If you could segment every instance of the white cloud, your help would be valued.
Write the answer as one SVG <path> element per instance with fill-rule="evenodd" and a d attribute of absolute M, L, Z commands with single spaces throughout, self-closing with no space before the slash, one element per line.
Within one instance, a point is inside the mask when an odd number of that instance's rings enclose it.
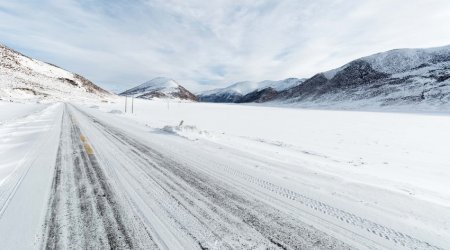
<path fill-rule="evenodd" d="M 428 47 L 450 44 L 450 2 L 446 0 L 350 0 L 282 1 L 274 0 L 232 1 L 138 0 L 134 1 L 118 0 L 104 1 L 82 0 L 43 0 L 39 1 L 3 1 L 0 5 L 0 41 L 31 56 L 48 61 L 84 75 L 100 85 L 114 89 L 123 89 L 157 76 L 173 77 L 195 90 L 227 85 L 235 81 L 248 80 L 280 79 L 290 77 L 308 77 L 315 73 L 337 67 L 355 58 L 390 49 L 405 47 Z"/>

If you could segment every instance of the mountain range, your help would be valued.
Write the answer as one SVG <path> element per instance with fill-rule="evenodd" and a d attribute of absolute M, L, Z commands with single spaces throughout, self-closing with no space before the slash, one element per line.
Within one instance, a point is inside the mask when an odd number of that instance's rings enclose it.
<path fill-rule="evenodd" d="M 235 103 L 244 102 L 263 102 L 269 100 L 272 93 L 276 93 L 293 87 L 298 85 L 302 83 L 305 79 L 292 78 L 287 79 L 278 81 L 273 81 L 267 80 L 259 82 L 250 82 L 252 81 L 239 82 L 225 88 L 216 89 L 199 93 L 198 96 L 199 100 L 205 102 L 237 102 Z M 259 95 L 255 94 L 265 90 L 270 90 L 270 93 L 266 93 L 265 95 Z"/>
<path fill-rule="evenodd" d="M 353 61 L 337 69 L 317 74 L 300 85 L 284 90 L 270 100 L 285 103 L 294 103 L 306 106 L 324 105 L 329 106 L 394 106 L 405 105 L 444 106 L 449 104 L 450 100 L 450 46 L 427 49 L 398 49 L 361 58 Z"/>
<path fill-rule="evenodd" d="M 199 100 L 210 102 L 267 102 L 285 104 L 293 104 L 298 106 L 329 107 L 370 107 L 414 105 L 440 107 L 448 105 L 450 101 L 450 46 L 425 49 L 398 49 L 372 55 L 352 61 L 336 69 L 319 73 L 308 79 L 301 79 L 291 85 L 284 85 L 282 80 L 271 85 L 261 85 L 252 91 L 234 91 L 237 83 L 227 88 L 208 91 L 199 94 Z"/>
<path fill-rule="evenodd" d="M 189 91 L 173 79 L 162 77 L 158 77 L 123 92 L 119 95 L 132 96 L 145 99 L 160 98 L 173 98 L 206 102 L 256 103 L 286 104 L 303 107 L 322 107 L 345 108 L 376 107 L 410 106 L 439 109 L 443 107 L 448 109 L 450 101 L 450 46 L 423 49 L 397 49 L 372 55 L 354 60 L 338 68 L 328 71 L 319 73 L 307 79 L 290 78 L 277 81 L 269 81 L 253 82 L 249 81 L 234 83 L 228 87 L 201 92 L 196 95 Z M 74 100 L 103 100 L 116 96 L 99 87 L 82 76 L 65 70 L 53 65 L 26 56 L 0 44 L 0 99 L 7 100 L 24 100 L 47 101 Z"/>
<path fill-rule="evenodd" d="M 23 100 L 46 101 L 73 100 L 104 100 L 115 96 L 111 93 L 101 88 L 82 76 L 62 69 L 54 65 L 31 58 L 0 44 L 0 99 L 7 100 Z"/>

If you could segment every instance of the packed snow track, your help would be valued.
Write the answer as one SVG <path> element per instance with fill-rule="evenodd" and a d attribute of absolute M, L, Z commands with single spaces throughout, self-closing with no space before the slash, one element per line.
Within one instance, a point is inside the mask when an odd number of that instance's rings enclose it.
<path fill-rule="evenodd" d="M 59 119 L 60 129 L 53 132 L 59 134 L 54 167 L 50 173 L 49 183 L 41 213 L 42 221 L 32 247 L 50 249 L 345 249 L 443 249 L 425 241 L 334 207 L 325 201 L 320 201 L 281 185 L 240 170 L 237 166 L 200 164 L 190 161 L 179 161 L 157 148 L 148 140 L 141 138 L 98 117 L 86 109 L 70 104 L 60 105 Z M 2 225 L 4 217 L 8 212 L 8 204 L 4 203 L 5 212 L 0 215 L 0 230 L 6 227 Z M 23 247 L 20 242 L 10 240 L 7 247 Z M 12 193 L 10 200 L 15 200 Z"/>

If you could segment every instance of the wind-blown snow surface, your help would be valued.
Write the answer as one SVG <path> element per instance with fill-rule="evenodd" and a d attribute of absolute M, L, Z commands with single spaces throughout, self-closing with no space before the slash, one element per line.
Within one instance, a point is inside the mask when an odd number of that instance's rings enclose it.
<path fill-rule="evenodd" d="M 31 104 L 0 103 L 0 159 L 0 249 L 37 249 L 39 242 L 36 240 L 42 225 L 42 216 L 46 211 L 46 199 L 50 190 L 60 129 L 61 104 L 48 105 L 40 104 L 29 105 Z"/>
<path fill-rule="evenodd" d="M 33 139 L 33 134 L 38 134 L 39 128 L 26 128 L 27 121 L 34 119 L 33 115 L 44 109 L 48 105 L 25 104 L 0 102 L 0 139 L 1 143 L 0 148 L 0 194 L 1 192 L 1 186 L 19 167 L 22 161 L 24 161 L 27 150 L 27 146 L 30 146 L 26 142 Z M 20 125 L 24 125 L 20 129 Z M 1 199 L 1 193 L 0 195 L 0 201 Z"/>
<path fill-rule="evenodd" d="M 0 101 L 0 124 L 2 124 L 10 120 L 13 120 L 17 118 L 23 117 L 32 113 L 40 110 L 47 106 L 45 105 L 37 105 L 33 103 L 22 103 L 8 102 Z"/>
<path fill-rule="evenodd" d="M 270 176 L 273 181 L 282 183 L 309 196 L 320 200 L 336 207 L 409 234 L 433 244 L 446 248 L 450 247 L 450 184 L 450 157 L 448 153 L 450 146 L 450 116 L 446 115 L 314 110 L 236 105 L 136 100 L 134 114 L 114 114 L 118 117 L 134 120 L 149 127 L 149 133 L 164 133 L 185 138 L 187 151 L 194 154 L 182 154 L 186 158 L 194 158 L 203 157 L 201 152 L 210 152 L 208 157 L 218 157 L 237 165 L 254 176 Z M 100 104 L 100 110 L 108 112 L 122 108 L 122 104 Z M 250 159 L 244 163 L 233 162 L 233 155 L 236 151 Z"/>

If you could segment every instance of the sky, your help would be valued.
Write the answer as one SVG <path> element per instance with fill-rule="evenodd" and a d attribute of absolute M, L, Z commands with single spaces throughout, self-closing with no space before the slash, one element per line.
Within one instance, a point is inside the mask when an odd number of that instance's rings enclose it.
<path fill-rule="evenodd" d="M 450 0 L 444 0 L 219 0 L 13 0 L 0 0 L 0 43 L 31 57 L 51 63 L 73 72 L 81 74 L 100 86 L 113 91 L 123 90 L 160 76 L 172 78 L 194 92 L 226 86 L 239 81 L 279 80 L 290 77 L 308 78 L 320 72 L 336 68 L 354 59 L 375 53 L 397 48 L 425 48 L 450 44 Z"/>

